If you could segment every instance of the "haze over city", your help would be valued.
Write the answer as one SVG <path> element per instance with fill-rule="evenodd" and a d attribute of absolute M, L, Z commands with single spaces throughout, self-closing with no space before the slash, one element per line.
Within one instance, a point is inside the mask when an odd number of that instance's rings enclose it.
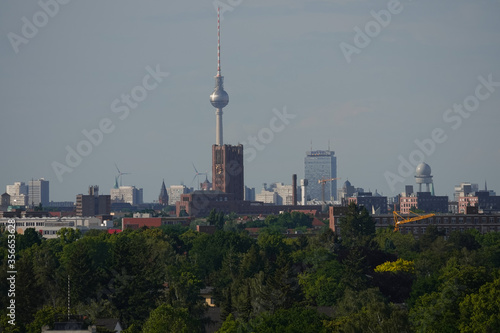
<path fill-rule="evenodd" d="M 222 1 L 221 62 L 230 101 L 224 112 L 224 141 L 231 144 L 243 143 L 245 150 L 245 185 L 259 189 L 262 183 L 279 182 L 290 183 L 292 174 L 304 175 L 304 159 L 306 150 L 331 148 L 337 155 L 338 176 L 359 186 L 391 197 L 402 191 L 405 184 L 415 184 L 413 175 L 400 175 L 400 163 L 421 154 L 432 168 L 436 194 L 451 196 L 455 184 L 465 181 L 483 184 L 486 179 L 489 188 L 500 192 L 497 170 L 500 163 L 499 133 L 497 129 L 500 119 L 500 29 L 498 1 L 280 1 Z M 33 24 L 42 8 L 37 2 L 1 2 L 0 8 L 0 82 L 2 157 L 0 186 L 43 177 L 50 180 L 50 199 L 54 201 L 74 200 L 76 193 L 85 193 L 89 185 L 99 185 L 105 194 L 114 184 L 115 162 L 124 173 L 123 184 L 144 188 L 144 201 L 157 200 L 162 178 L 168 186 L 183 183 L 193 187 L 193 162 L 199 171 L 211 173 L 211 146 L 215 140 L 215 113 L 207 98 L 213 89 L 217 66 L 216 1 L 178 2 L 111 0 L 103 3 L 95 1 L 69 1 L 27 36 L 26 20 Z M 83 132 L 100 128 L 103 137 L 75 166 L 67 166 L 67 146 L 76 150 L 79 143 L 87 139 Z M 131 94 L 138 85 L 148 93 L 136 103 L 124 101 L 123 94 Z M 55 161 L 72 169 L 58 176 L 54 169 Z M 388 172 L 405 179 L 391 186 L 387 179 Z M 265 137 L 263 129 L 272 129 L 272 137 Z M 393 13 L 388 17 L 379 16 L 382 10 Z M 257 145 L 252 144 L 251 137 L 257 137 Z M 364 40 L 356 31 L 364 31 Z"/>

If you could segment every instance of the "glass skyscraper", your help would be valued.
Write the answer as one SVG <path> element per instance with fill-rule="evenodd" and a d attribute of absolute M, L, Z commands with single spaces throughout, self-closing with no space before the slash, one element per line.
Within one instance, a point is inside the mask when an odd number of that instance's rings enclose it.
<path fill-rule="evenodd" d="M 309 200 L 322 200 L 322 185 L 318 183 L 318 180 L 325 179 L 337 178 L 337 163 L 334 151 L 326 150 L 317 150 L 313 151 L 307 151 L 305 159 L 305 177 L 308 181 L 307 194 Z M 337 180 L 333 180 L 325 183 L 325 200 L 337 200 Z"/>

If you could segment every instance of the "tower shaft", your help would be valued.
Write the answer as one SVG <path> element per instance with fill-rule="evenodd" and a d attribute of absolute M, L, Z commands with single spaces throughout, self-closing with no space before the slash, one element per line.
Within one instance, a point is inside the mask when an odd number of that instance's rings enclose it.
<path fill-rule="evenodd" d="M 223 112 L 222 108 L 218 108 L 217 110 L 216 108 L 216 142 L 215 144 L 219 146 L 223 145 L 223 123 L 222 118 Z"/>

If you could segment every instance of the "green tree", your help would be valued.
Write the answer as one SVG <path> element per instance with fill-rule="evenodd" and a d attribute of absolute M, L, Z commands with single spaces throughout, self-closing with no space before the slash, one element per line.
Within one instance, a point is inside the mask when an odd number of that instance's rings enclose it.
<path fill-rule="evenodd" d="M 304 293 L 305 297 L 312 305 L 325 306 L 332 306 L 343 296 L 344 286 L 342 282 L 343 267 L 337 260 L 333 259 L 328 261 L 323 261 L 315 267 L 308 270 L 303 273 L 299 274 L 299 283 Z"/>
<path fill-rule="evenodd" d="M 368 239 L 372 238 L 375 234 L 375 223 L 367 211 L 364 207 L 360 208 L 354 203 L 350 203 L 346 215 L 340 218 L 340 222 L 339 224 L 342 243 L 348 246 L 360 245 L 366 243 Z"/>
<path fill-rule="evenodd" d="M 270 333 L 279 332 L 314 333 L 318 333 L 327 332 L 323 326 L 323 322 L 326 318 L 326 316 L 318 314 L 316 310 L 302 307 L 293 307 L 289 309 L 281 309 L 274 312 L 267 312 L 249 322 L 248 332 Z"/>
<path fill-rule="evenodd" d="M 477 292 L 481 286 L 491 278 L 487 271 L 484 267 L 479 267 L 459 265 L 457 258 L 451 258 L 446 267 L 442 269 L 442 272 L 439 278 L 440 284 L 437 292 L 427 293 L 418 298 L 415 304 L 410 311 L 410 319 L 415 330 L 419 332 L 457 332 L 460 321 L 460 310 L 459 305 L 468 294 Z"/>
<path fill-rule="evenodd" d="M 81 238 L 81 233 L 79 229 L 67 228 L 62 228 L 56 232 L 59 239 L 62 244 L 68 244 L 72 243 Z"/>
<path fill-rule="evenodd" d="M 225 222 L 225 219 L 224 214 L 221 210 L 221 212 L 218 212 L 214 209 L 213 208 L 210 212 L 208 218 L 207 216 L 207 221 L 209 225 L 213 225 L 216 226 L 217 230 L 222 230 L 224 226 Z"/>
<path fill-rule="evenodd" d="M 464 248 L 470 251 L 476 250 L 480 248 L 481 246 L 477 240 L 480 236 L 479 231 L 475 229 L 469 229 L 464 232 L 456 231 L 451 233 L 448 240 L 455 249 L 460 250 Z"/>
<path fill-rule="evenodd" d="M 175 308 L 166 304 L 162 304 L 153 311 L 151 313 L 149 317 L 144 324 L 142 331 L 142 333 L 157 333 L 161 332 L 168 333 L 170 332 L 175 333 L 184 333 L 201 332 L 200 323 L 195 318 L 191 317 L 188 310 L 184 308 Z"/>
<path fill-rule="evenodd" d="M 370 332 L 384 333 L 388 332 L 395 333 L 399 333 L 410 332 L 410 327 L 407 318 L 406 310 L 398 307 L 392 304 L 387 303 L 378 290 L 373 288 L 360 291 L 346 290 L 343 298 L 336 308 L 337 317 L 329 322 L 325 322 L 325 326 L 331 331 L 336 332 L 365 332 L 369 329 Z"/>
<path fill-rule="evenodd" d="M 494 332 L 500 328 L 500 278 L 496 278 L 493 282 L 484 284 L 477 293 L 467 295 L 460 304 L 460 308 L 461 318 L 459 327 L 461 332 Z"/>
<path fill-rule="evenodd" d="M 234 333 L 238 332 L 238 331 L 242 325 L 241 322 L 234 317 L 233 314 L 229 314 L 226 318 L 222 324 L 222 325 L 218 331 L 217 329 L 217 333 Z"/>
<path fill-rule="evenodd" d="M 111 251 L 111 264 L 109 268 L 113 274 L 112 278 L 107 284 L 112 292 L 109 296 L 112 303 L 120 312 L 120 320 L 127 326 L 135 323 L 139 326 L 145 320 L 163 294 L 164 284 L 167 280 L 167 267 L 175 262 L 176 257 L 171 245 L 155 232 L 146 232 L 142 230 L 138 230 L 128 233 L 121 233 L 114 236 Z"/>
<path fill-rule="evenodd" d="M 26 331 L 29 333 L 37 333 L 41 332 L 42 327 L 47 326 L 53 328 L 54 323 L 56 320 L 57 316 L 64 315 L 68 311 L 63 307 L 57 307 L 57 308 L 50 306 L 45 306 L 37 312 L 34 316 L 34 320 L 26 326 Z"/>
<path fill-rule="evenodd" d="M 40 245 L 42 241 L 42 238 L 40 234 L 33 228 L 27 228 L 22 235 L 17 235 L 16 238 L 16 242 L 17 252 L 19 252 L 25 249 L 29 248 L 35 244 Z"/>

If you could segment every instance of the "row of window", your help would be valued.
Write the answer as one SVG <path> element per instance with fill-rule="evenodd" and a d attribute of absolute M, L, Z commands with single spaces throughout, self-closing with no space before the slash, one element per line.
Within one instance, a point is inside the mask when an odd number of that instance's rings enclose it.
<path fill-rule="evenodd" d="M 458 217 L 458 224 L 462 224 L 465 223 L 469 224 L 490 223 L 500 223 L 500 217 L 484 217 L 478 218 L 480 217 Z M 457 217 L 432 217 L 430 218 L 424 219 L 420 221 L 416 221 L 416 223 L 423 224 L 457 224 Z M 387 224 L 390 220 L 387 218 L 375 218 L 375 223 L 378 224 L 382 223 L 383 224 Z M 391 218 L 391 223 L 393 223 L 392 220 Z"/>
<path fill-rule="evenodd" d="M 401 227 L 401 232 L 405 234 L 409 233 L 416 234 L 425 234 L 426 228 L 427 227 Z M 465 230 L 474 229 L 481 231 L 480 227 L 476 226 L 477 227 L 469 228 L 459 227 L 443 228 L 439 228 L 439 230 L 444 230 L 445 235 L 449 235 L 452 232 L 459 230 L 460 232 L 464 232 Z M 500 226 L 494 227 L 495 226 L 492 226 L 483 228 L 484 233 L 485 232 L 493 232 L 500 231 Z"/>

